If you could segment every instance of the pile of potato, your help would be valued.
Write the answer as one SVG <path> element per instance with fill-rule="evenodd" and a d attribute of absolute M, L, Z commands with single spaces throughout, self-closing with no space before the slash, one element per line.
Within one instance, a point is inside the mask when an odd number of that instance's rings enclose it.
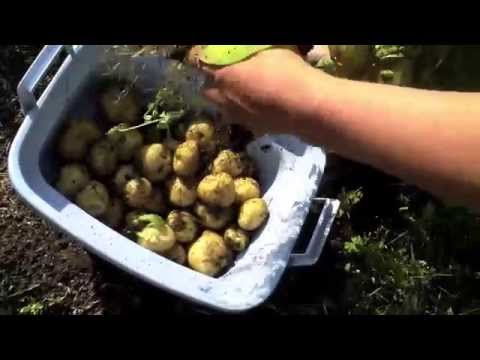
<path fill-rule="evenodd" d="M 254 177 L 254 165 L 244 151 L 233 151 L 228 145 L 235 141 L 212 120 L 203 114 L 196 114 L 182 120 L 183 124 L 176 129 L 176 138 L 167 137 L 161 141 L 153 142 L 147 141 L 151 127 L 133 128 L 142 121 L 142 109 L 134 92 L 126 93 L 119 86 L 111 86 L 100 94 L 101 119 L 77 119 L 70 121 L 59 136 L 58 149 L 63 162 L 55 186 L 59 191 L 91 215 L 134 240 L 143 247 L 209 276 L 218 276 L 234 261 L 234 254 L 245 250 L 249 244 L 252 233 L 264 223 L 268 216 L 268 208 L 261 196 L 260 185 Z"/>

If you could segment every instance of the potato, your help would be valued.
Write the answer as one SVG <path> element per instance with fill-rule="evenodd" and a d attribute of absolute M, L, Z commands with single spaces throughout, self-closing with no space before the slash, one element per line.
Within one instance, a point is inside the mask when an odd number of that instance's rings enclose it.
<path fill-rule="evenodd" d="M 124 195 L 126 203 L 131 207 L 136 208 L 143 208 L 146 203 L 153 193 L 153 189 L 151 183 L 145 178 L 136 178 L 127 182 L 124 189 Z"/>
<path fill-rule="evenodd" d="M 68 160 L 80 160 L 84 158 L 87 153 L 89 146 L 101 137 L 101 132 L 97 124 L 92 121 L 81 119 L 76 121 L 72 121 L 67 127 L 64 133 L 61 135 L 59 143 L 59 152 L 62 157 Z"/>
<path fill-rule="evenodd" d="M 118 161 L 118 157 L 115 146 L 112 142 L 105 138 L 101 140 L 94 144 L 90 151 L 89 163 L 92 169 L 97 175 L 102 177 L 110 175 L 115 171 Z"/>
<path fill-rule="evenodd" d="M 199 182 L 197 189 L 198 196 L 205 204 L 213 206 L 228 207 L 232 205 L 235 199 L 235 189 L 233 179 L 228 173 L 219 173 L 212 175 L 208 175 Z"/>
<path fill-rule="evenodd" d="M 109 121 L 116 123 L 127 123 L 131 124 L 139 121 L 141 116 L 140 115 L 141 108 L 136 94 L 130 89 L 125 89 L 118 85 L 112 85 L 101 95 L 100 102 L 101 106 Z"/>
<path fill-rule="evenodd" d="M 265 201 L 261 198 L 254 198 L 248 200 L 241 205 L 239 213 L 238 221 L 238 225 L 244 230 L 251 231 L 255 230 L 261 226 L 267 218 L 268 214 L 268 209 Z"/>
<path fill-rule="evenodd" d="M 113 198 L 110 203 L 106 212 L 102 216 L 102 220 L 109 226 L 113 228 L 117 228 L 122 222 L 123 218 L 124 206 L 122 200 L 118 198 Z"/>
<path fill-rule="evenodd" d="M 126 183 L 131 180 L 140 177 L 140 175 L 136 170 L 133 165 L 128 164 L 130 165 L 123 165 L 118 168 L 115 174 L 113 182 L 118 193 L 120 194 L 124 191 Z"/>
<path fill-rule="evenodd" d="M 99 216 L 104 214 L 107 210 L 110 202 L 110 198 L 107 190 L 105 186 L 101 183 L 94 180 L 89 182 L 87 186 L 81 191 L 77 194 L 76 198 L 76 202 L 78 206 L 93 216 Z"/>
<path fill-rule="evenodd" d="M 204 227 L 215 230 L 219 230 L 223 228 L 232 220 L 233 214 L 233 209 L 229 208 L 210 207 L 203 204 L 198 201 L 194 206 L 194 212 Z"/>
<path fill-rule="evenodd" d="M 184 265 L 186 261 L 187 257 L 186 251 L 185 250 L 182 245 L 181 245 L 177 243 L 169 250 L 167 250 L 164 254 L 165 257 L 181 265 Z"/>
<path fill-rule="evenodd" d="M 167 182 L 167 186 L 169 197 L 169 201 L 174 205 L 180 207 L 187 207 L 192 205 L 195 201 L 197 197 L 196 183 L 193 179 L 189 179 L 181 178 L 176 176 L 172 178 Z"/>
<path fill-rule="evenodd" d="M 171 228 L 166 224 L 165 224 L 160 228 L 153 226 L 148 226 L 136 233 L 137 239 L 138 244 L 143 247 L 155 252 L 162 254 L 171 249 L 175 244 L 175 234 Z"/>
<path fill-rule="evenodd" d="M 260 187 L 258 183 L 255 179 L 248 177 L 241 177 L 243 178 L 238 178 L 234 180 L 235 194 L 235 201 L 237 204 L 241 204 L 250 199 L 255 198 L 259 198 L 261 194 Z"/>
<path fill-rule="evenodd" d="M 222 150 L 213 161 L 212 173 L 215 174 L 224 172 L 229 174 L 234 178 L 242 174 L 244 170 L 244 164 L 240 155 L 239 154 L 227 149 L 228 150 Z"/>
<path fill-rule="evenodd" d="M 176 174 L 180 176 L 191 176 L 195 174 L 199 167 L 200 163 L 200 157 L 199 148 L 197 142 L 192 140 L 187 140 L 187 141 L 179 145 L 176 150 L 174 154 L 173 163 L 173 168 Z"/>
<path fill-rule="evenodd" d="M 165 145 L 158 143 L 146 145 L 141 148 L 138 154 L 138 160 L 144 176 L 152 182 L 159 182 L 165 179 L 169 175 L 172 170 L 172 158 L 171 151 Z"/>
<path fill-rule="evenodd" d="M 197 223 L 195 218 L 189 212 L 183 211 L 173 210 L 168 214 L 167 219 L 167 223 L 174 231 L 176 235 L 176 241 L 183 243 L 189 243 L 195 240 L 198 229 Z"/>
<path fill-rule="evenodd" d="M 214 151 L 215 145 L 215 128 L 210 120 L 203 118 L 198 118 L 190 123 L 186 131 L 185 136 L 186 140 L 192 140 L 197 142 L 201 151 L 210 152 Z"/>
<path fill-rule="evenodd" d="M 126 129 L 130 126 L 126 123 L 122 123 L 110 129 L 107 133 L 107 138 L 115 145 L 119 160 L 122 161 L 127 161 L 131 160 L 134 155 L 143 144 L 143 135 L 139 130 L 135 129 L 131 129 L 127 131 L 121 131 L 122 129 Z"/>
<path fill-rule="evenodd" d="M 234 225 L 227 227 L 224 233 L 224 240 L 227 246 L 231 249 L 235 251 L 240 252 L 246 249 L 250 240 L 249 234 L 240 228 Z"/>
<path fill-rule="evenodd" d="M 90 181 L 90 176 L 87 169 L 84 165 L 74 163 L 66 165 L 61 168 L 59 177 L 55 185 L 56 189 L 63 194 L 68 197 L 74 196 L 84 188 Z"/>
<path fill-rule="evenodd" d="M 166 206 L 164 198 L 162 192 L 158 189 L 153 189 L 152 192 L 151 196 L 145 201 L 143 207 L 148 210 L 152 211 L 156 213 L 161 213 L 163 214 L 166 210 Z"/>
<path fill-rule="evenodd" d="M 214 276 L 216 275 L 230 264 L 232 260 L 232 253 L 225 244 L 222 237 L 218 234 L 209 230 L 205 230 L 200 237 L 190 248 L 188 252 L 188 263 L 191 268 L 208 276 Z"/>

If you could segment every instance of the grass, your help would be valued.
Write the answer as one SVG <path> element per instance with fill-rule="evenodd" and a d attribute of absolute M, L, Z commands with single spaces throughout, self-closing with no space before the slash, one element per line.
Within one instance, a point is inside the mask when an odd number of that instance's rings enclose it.
<path fill-rule="evenodd" d="M 424 204 L 413 204 L 414 197 L 400 192 L 401 204 L 393 218 L 384 218 L 373 230 L 366 232 L 353 232 L 352 236 L 343 244 L 344 268 L 348 275 L 347 306 L 347 313 L 358 314 L 469 314 L 478 312 L 479 294 L 479 265 L 475 255 L 479 253 L 480 225 L 477 218 L 464 209 L 446 207 L 429 201 Z M 354 218 L 354 207 L 358 206 L 361 190 L 346 192 L 345 200 L 345 218 Z M 391 224 L 399 222 L 404 224 L 397 229 Z M 356 199 L 353 208 L 351 199 Z"/>

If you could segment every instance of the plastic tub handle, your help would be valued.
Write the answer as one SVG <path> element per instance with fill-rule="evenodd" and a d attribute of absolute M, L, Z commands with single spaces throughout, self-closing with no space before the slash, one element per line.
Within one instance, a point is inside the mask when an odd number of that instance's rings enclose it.
<path fill-rule="evenodd" d="M 45 76 L 52 65 L 58 57 L 64 48 L 72 57 L 75 53 L 74 47 L 71 45 L 46 45 L 41 51 L 35 60 L 31 65 L 17 87 L 18 98 L 22 109 L 25 115 L 37 106 L 37 101 L 35 97 L 34 92 L 39 83 Z"/>
<path fill-rule="evenodd" d="M 315 264 L 318 260 L 321 254 L 330 230 L 332 224 L 335 218 L 340 205 L 340 201 L 336 199 L 322 198 L 314 198 L 311 203 L 320 202 L 324 204 L 313 233 L 309 243 L 305 252 L 301 254 L 291 254 L 290 257 L 289 266 L 310 266 Z"/>

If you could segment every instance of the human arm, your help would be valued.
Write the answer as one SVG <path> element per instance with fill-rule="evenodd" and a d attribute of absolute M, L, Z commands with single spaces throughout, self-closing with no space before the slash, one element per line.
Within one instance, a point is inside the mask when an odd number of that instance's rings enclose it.
<path fill-rule="evenodd" d="M 244 62 L 214 71 L 213 87 L 206 91 L 206 96 L 222 108 L 229 118 L 239 121 L 259 133 L 288 133 L 296 135 L 311 143 L 320 145 L 345 157 L 368 164 L 419 186 L 451 202 L 462 204 L 476 208 L 480 208 L 480 163 L 477 159 L 480 148 L 480 95 L 476 93 L 462 93 L 430 91 L 338 79 L 312 68 L 293 52 L 282 49 L 272 49 L 261 53 Z"/>

